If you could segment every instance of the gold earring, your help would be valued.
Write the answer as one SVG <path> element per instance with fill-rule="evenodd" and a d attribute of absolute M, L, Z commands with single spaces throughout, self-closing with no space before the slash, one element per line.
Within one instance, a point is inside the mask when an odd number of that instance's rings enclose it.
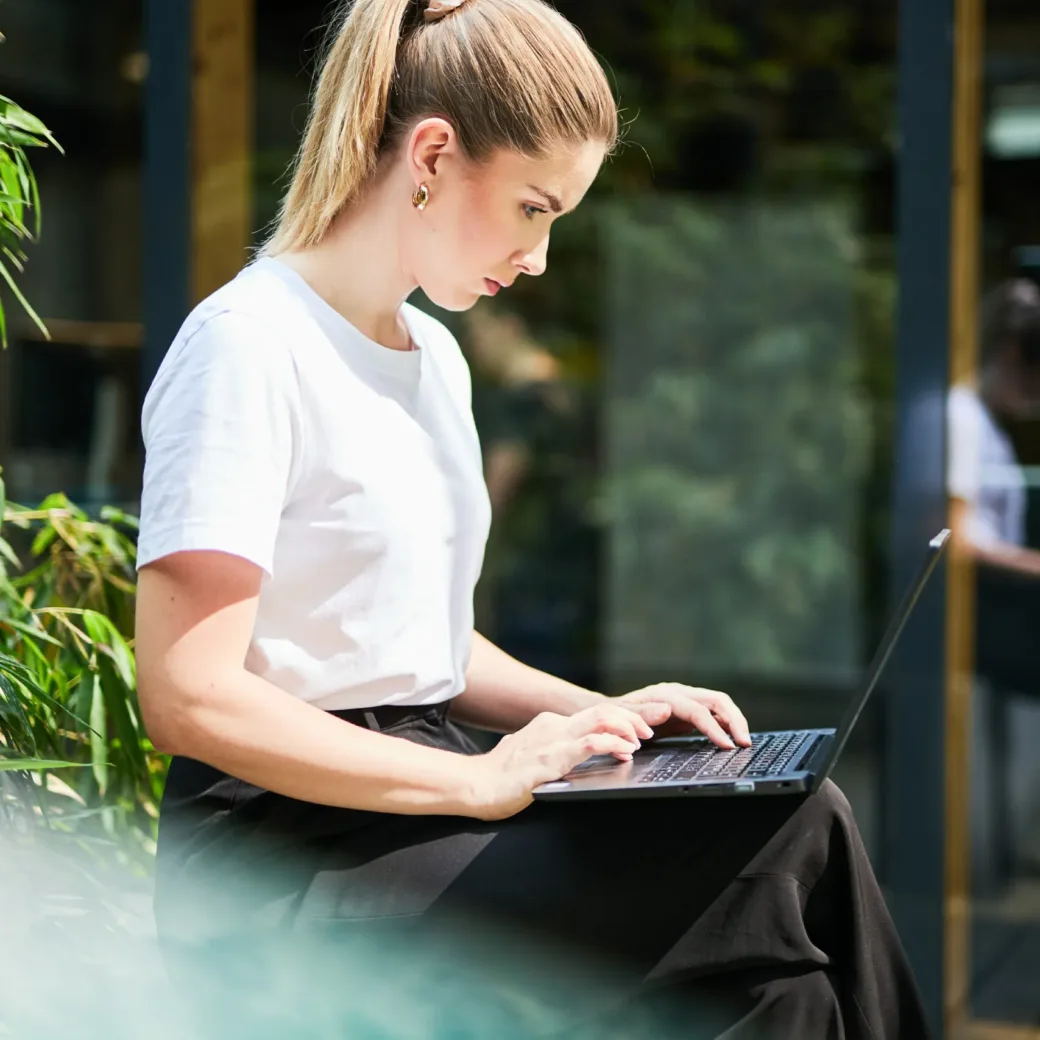
<path fill-rule="evenodd" d="M 424 210 L 429 200 L 429 190 L 427 184 L 421 183 L 412 196 L 412 202 L 416 209 L 420 211 Z"/>

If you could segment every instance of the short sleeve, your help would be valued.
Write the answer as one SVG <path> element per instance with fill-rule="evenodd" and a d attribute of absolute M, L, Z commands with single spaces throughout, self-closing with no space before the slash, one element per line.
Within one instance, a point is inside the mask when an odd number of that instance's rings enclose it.
<path fill-rule="evenodd" d="M 138 558 L 139 567 L 175 552 L 187 550 L 219 550 L 251 560 L 271 576 L 280 517 L 290 491 L 299 423 L 299 387 L 290 349 L 255 316 L 224 311 L 208 319 L 191 334 L 175 342 L 146 397 L 141 417 L 145 456 Z"/>
<path fill-rule="evenodd" d="M 980 425 L 977 405 L 968 394 L 957 388 L 949 394 L 947 410 L 947 487 L 948 495 L 974 504 L 979 496 L 981 461 Z"/>
<path fill-rule="evenodd" d="M 980 547 L 996 545 L 1004 540 L 1001 535 L 1002 524 L 991 488 L 987 493 L 983 487 L 983 460 L 987 439 L 992 437 L 985 421 L 981 403 L 970 391 L 957 386 L 949 394 L 947 416 L 948 464 L 947 473 L 947 490 L 950 497 L 959 499 L 967 503 L 966 534 L 971 543 Z"/>

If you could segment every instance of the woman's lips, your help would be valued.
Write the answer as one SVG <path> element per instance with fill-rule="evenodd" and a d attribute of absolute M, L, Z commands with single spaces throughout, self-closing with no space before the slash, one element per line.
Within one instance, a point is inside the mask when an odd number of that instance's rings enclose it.
<path fill-rule="evenodd" d="M 501 287 L 500 283 L 494 280 L 487 278 L 484 279 L 487 293 L 489 296 L 493 296 L 497 294 Z"/>

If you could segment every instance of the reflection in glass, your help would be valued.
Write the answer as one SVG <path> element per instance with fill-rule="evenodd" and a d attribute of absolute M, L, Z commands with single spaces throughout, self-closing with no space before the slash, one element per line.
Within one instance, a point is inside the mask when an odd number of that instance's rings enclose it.
<path fill-rule="evenodd" d="M 977 374 L 973 380 L 952 388 L 948 407 L 949 481 L 953 523 L 974 557 L 976 570 L 974 711 L 971 756 L 971 835 L 974 900 L 971 924 L 970 1009 L 974 1018 L 1025 1025 L 1040 1024 L 1040 760 L 1040 655 L 1037 651 L 1036 620 L 1040 615 L 1040 273 L 1037 263 L 1040 228 L 1040 41 L 1034 6 L 1011 0 L 988 0 L 987 9 L 982 158 L 982 307 Z"/>
<path fill-rule="evenodd" d="M 870 411 L 861 387 L 852 312 L 858 255 L 853 208 L 844 200 L 707 202 L 658 196 L 613 207 L 604 216 L 610 291 L 605 334 L 609 345 L 606 438 L 607 492 L 610 532 L 606 656 L 611 672 L 667 671 L 684 674 L 851 681 L 860 665 L 863 636 L 859 520 L 869 462 Z"/>

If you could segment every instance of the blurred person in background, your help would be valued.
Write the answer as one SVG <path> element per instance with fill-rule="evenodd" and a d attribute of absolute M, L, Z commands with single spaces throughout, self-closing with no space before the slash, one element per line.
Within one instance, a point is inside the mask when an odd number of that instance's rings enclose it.
<path fill-rule="evenodd" d="M 1017 277 L 998 286 L 982 302 L 978 379 L 952 387 L 947 405 L 948 491 L 951 502 L 951 527 L 960 546 L 976 563 L 975 671 L 988 682 L 988 748 L 993 804 L 987 822 L 994 832 L 974 872 L 980 884 L 1005 881 L 1014 860 L 1040 865 L 1040 828 L 1034 825 L 1021 834 L 1019 852 L 1012 851 L 1011 816 L 1027 819 L 1036 808 L 1013 798 L 1009 782 L 1011 731 L 1009 695 L 1040 696 L 1040 660 L 1035 641 L 1036 618 L 1040 613 L 1040 550 L 1027 544 L 1027 483 L 1007 427 L 1035 415 L 1040 404 L 1040 289 L 1033 280 Z M 995 871 L 991 877 L 989 863 L 992 856 Z"/>
<path fill-rule="evenodd" d="M 952 526 L 955 536 L 979 563 L 1023 575 L 1040 577 L 1040 551 L 1026 545 L 1026 483 L 1005 423 L 1028 416 L 1040 406 L 1040 288 L 1029 279 L 1013 279 L 994 290 L 983 302 L 979 373 L 976 383 L 963 383 L 951 389 L 948 405 L 948 490 L 953 501 Z"/>
<path fill-rule="evenodd" d="M 913 979 L 847 802 L 832 783 L 808 797 L 533 804 L 532 790 L 598 753 L 626 760 L 656 732 L 700 730 L 722 748 L 751 745 L 746 720 L 726 694 L 666 683 L 611 699 L 515 660 L 473 629 L 473 595 L 491 519 L 464 358 L 445 327 L 405 302 L 418 287 L 438 306 L 460 312 L 545 268 L 551 224 L 579 204 L 617 140 L 618 112 L 605 75 L 574 26 L 538 0 L 358 0 L 336 24 L 279 224 L 263 255 L 187 317 L 148 393 L 141 416 L 146 453 L 140 537 L 136 641 L 141 706 L 155 746 L 173 755 L 162 803 L 154 906 L 160 942 L 184 997 L 213 1000 L 216 1035 L 335 1036 L 404 1034 L 457 1036 L 471 1009 L 499 1001 L 513 1019 L 542 1000 L 569 1037 L 579 1017 L 616 1030 L 677 1008 L 675 1036 L 913 1038 L 927 1033 Z M 507 734 L 481 754 L 456 721 Z M 509 1036 L 486 1025 L 466 1035 Z"/>

